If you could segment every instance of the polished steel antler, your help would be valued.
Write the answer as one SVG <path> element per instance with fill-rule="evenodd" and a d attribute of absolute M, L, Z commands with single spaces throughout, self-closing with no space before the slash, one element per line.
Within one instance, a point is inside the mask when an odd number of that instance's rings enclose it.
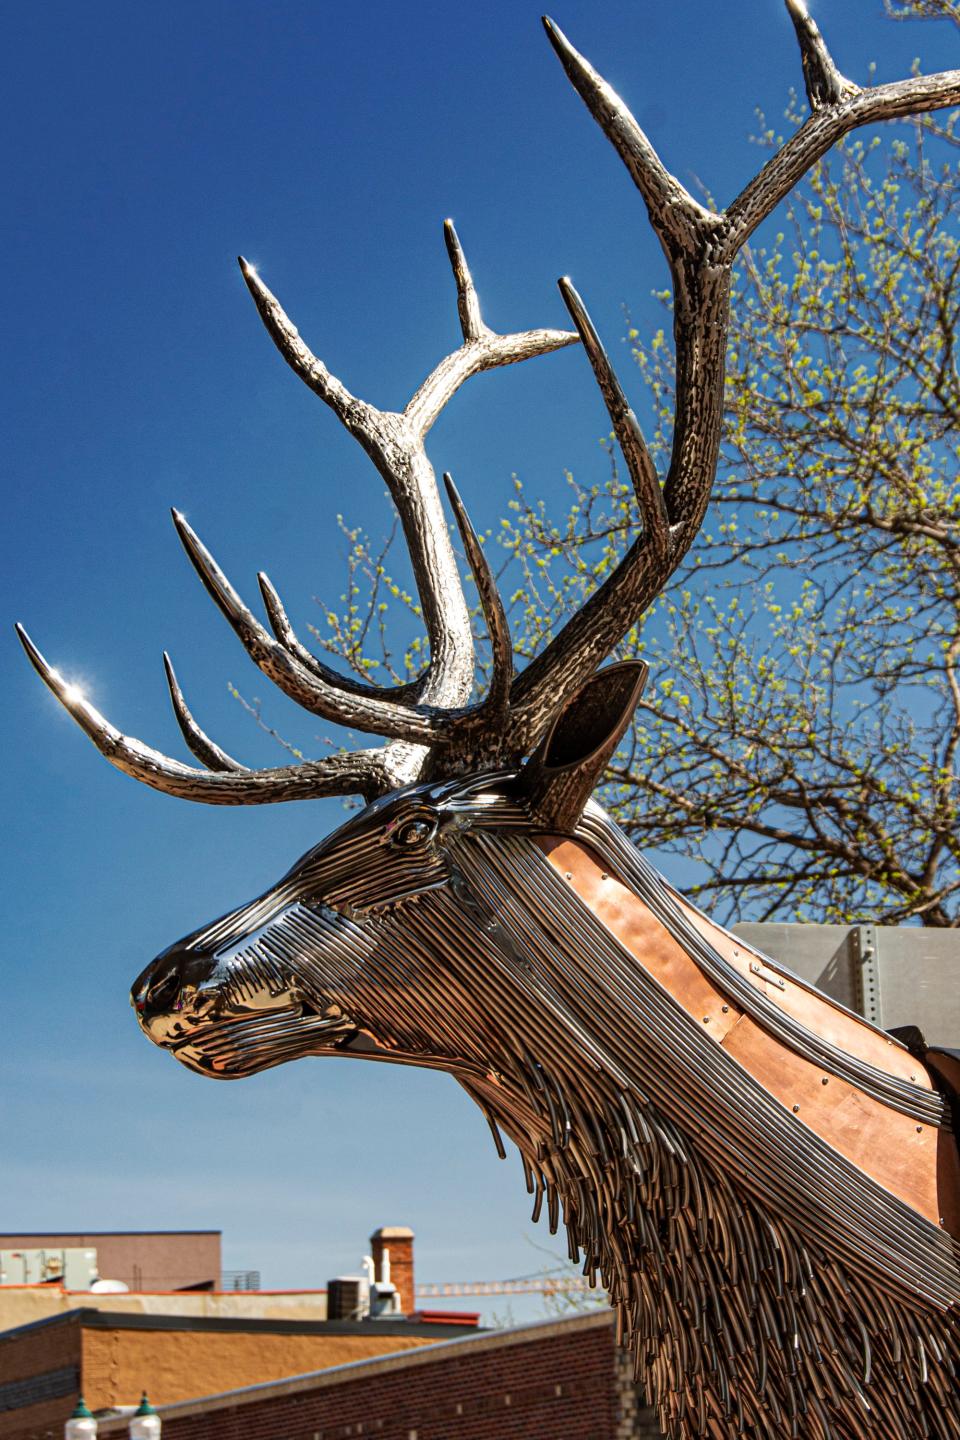
<path fill-rule="evenodd" d="M 387 485 L 403 526 L 430 645 L 430 663 L 415 681 L 395 686 L 376 686 L 342 675 L 312 655 L 297 637 L 275 587 L 263 572 L 258 578 L 271 630 L 258 621 L 183 515 L 173 510 L 174 526 L 201 581 L 261 671 L 303 709 L 345 726 L 389 737 L 393 744 L 276 769 L 248 770 L 214 743 L 192 717 L 167 656 L 165 666 L 174 712 L 189 749 L 208 767 L 200 772 L 121 734 L 48 664 L 20 625 L 17 631 L 37 672 L 111 763 L 145 783 L 179 797 L 215 803 L 243 804 L 355 792 L 372 798 L 419 776 L 431 747 L 451 744 L 459 721 L 469 714 L 472 727 L 502 723 L 513 670 L 508 628 L 492 574 L 452 481 L 447 478 L 447 489 L 490 631 L 494 661 L 489 699 L 468 710 L 475 665 L 470 618 L 425 438 L 444 407 L 466 380 L 483 371 L 543 355 L 577 342 L 575 332 L 543 329 L 500 335 L 484 324 L 474 283 L 453 223 L 447 219 L 443 234 L 454 277 L 463 343 L 436 366 L 401 413 L 383 411 L 353 395 L 306 346 L 292 322 L 252 266 L 240 257 L 243 276 L 271 338 L 288 364 L 331 409 L 368 454 Z"/>
<path fill-rule="evenodd" d="M 567 278 L 559 286 L 577 334 L 548 329 L 499 336 L 484 323 L 473 279 L 451 221 L 443 231 L 456 285 L 462 344 L 437 365 L 401 412 L 382 411 L 353 395 L 311 350 L 255 270 L 241 258 L 242 273 L 266 327 L 283 358 L 361 444 L 389 488 L 409 550 L 430 647 L 430 662 L 418 679 L 384 687 L 340 674 L 314 656 L 298 639 L 274 584 L 262 573 L 259 581 L 270 629 L 257 620 L 183 517 L 173 513 L 179 536 L 204 585 L 264 674 L 307 711 L 389 739 L 385 746 L 277 770 L 246 771 L 202 733 L 172 678 L 170 695 L 187 743 L 208 769 L 197 771 L 122 736 L 72 691 L 23 637 L 40 674 L 112 763 L 159 789 L 214 803 L 248 803 L 354 790 L 369 797 L 420 778 L 464 773 L 479 765 L 513 767 L 536 745 L 562 702 L 577 690 L 650 606 L 689 549 L 703 521 L 715 474 L 722 428 L 725 349 L 733 262 L 744 243 L 809 168 L 840 138 L 859 125 L 960 103 L 960 71 L 862 89 L 841 75 L 802 0 L 785 0 L 797 34 L 811 116 L 722 212 L 703 205 L 667 170 L 627 106 L 548 18 L 544 23 L 551 43 L 574 87 L 622 159 L 639 190 L 668 264 L 675 302 L 676 410 L 670 462 L 661 480 L 610 360 L 579 296 Z M 479 705 L 468 705 L 474 677 L 474 653 L 468 612 L 425 440 L 430 428 L 455 391 L 473 374 L 560 349 L 581 339 L 635 489 L 639 532 L 619 564 L 523 672 L 514 678 L 507 625 L 491 574 L 455 490 L 448 493 L 476 581 L 495 656 L 490 694 Z"/>
<path fill-rule="evenodd" d="M 573 287 L 562 280 L 561 290 L 593 368 L 636 491 L 643 529 L 614 571 L 518 678 L 512 696 L 513 723 L 521 734 L 539 735 L 559 693 L 570 694 L 595 668 L 652 603 L 688 551 L 702 523 L 714 479 L 722 429 L 726 339 L 733 262 L 750 235 L 802 177 L 839 139 L 860 125 L 957 104 L 960 99 L 960 70 L 861 90 L 839 73 L 803 0 L 786 0 L 799 42 L 811 117 L 775 154 L 724 211 L 716 212 L 699 203 L 666 168 L 626 105 L 548 18 L 543 24 L 571 82 L 621 158 L 643 198 L 651 225 L 668 262 L 673 290 L 676 361 L 676 407 L 671 458 L 661 487 L 635 418 L 623 396 L 607 356 Z"/>

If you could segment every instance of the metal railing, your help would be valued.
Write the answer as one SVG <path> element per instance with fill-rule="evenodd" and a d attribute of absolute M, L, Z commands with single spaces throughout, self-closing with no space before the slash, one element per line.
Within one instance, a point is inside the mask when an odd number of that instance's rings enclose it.
<path fill-rule="evenodd" d="M 226 1291 L 235 1291 L 240 1292 L 259 1291 L 261 1287 L 261 1279 L 259 1270 L 227 1270 L 222 1272 L 221 1290 Z"/>

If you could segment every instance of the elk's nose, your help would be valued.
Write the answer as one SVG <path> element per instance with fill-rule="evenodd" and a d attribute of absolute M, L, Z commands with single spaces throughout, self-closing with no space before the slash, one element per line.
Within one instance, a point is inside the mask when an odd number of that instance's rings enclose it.
<path fill-rule="evenodd" d="M 183 1038 L 197 1018 L 199 992 L 217 967 L 215 957 L 175 945 L 155 959 L 135 981 L 131 991 L 131 1003 L 143 1028 L 156 1043 L 169 1044 Z"/>

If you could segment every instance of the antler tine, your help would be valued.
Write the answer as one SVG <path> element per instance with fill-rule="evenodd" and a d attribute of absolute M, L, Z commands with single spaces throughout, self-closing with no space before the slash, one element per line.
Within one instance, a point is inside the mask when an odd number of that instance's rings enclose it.
<path fill-rule="evenodd" d="M 289 318 L 277 299 L 260 278 L 255 268 L 240 255 L 238 261 L 244 279 L 267 330 L 284 359 L 308 386 L 330 407 L 354 434 L 361 430 L 366 434 L 369 407 L 352 395 L 342 383 L 303 342 L 296 327 Z"/>
<path fill-rule="evenodd" d="M 175 716 L 184 739 L 190 751 L 211 770 L 221 772 L 241 772 L 248 768 L 238 762 L 207 736 L 198 724 L 187 706 L 168 653 L 164 650 L 163 659 L 165 673 Z"/>
<path fill-rule="evenodd" d="M 606 352 L 578 293 L 568 277 L 562 277 L 558 283 L 562 296 L 576 326 L 602 395 L 633 482 L 646 536 L 651 547 L 657 553 L 665 553 L 670 544 L 670 528 L 656 469 L 634 412 L 628 403 Z"/>
<path fill-rule="evenodd" d="M 670 463 L 661 492 L 650 457 L 593 327 L 572 287 L 560 285 L 584 342 L 634 481 L 645 528 L 613 572 L 515 681 L 510 702 L 518 745 L 539 734 L 560 699 L 589 676 L 656 597 L 693 540 L 707 507 L 719 447 L 722 419 L 724 356 L 731 267 L 715 263 L 712 254 L 725 233 L 725 219 L 699 204 L 667 170 L 623 101 L 550 21 L 545 21 L 548 36 L 568 75 L 589 110 L 620 155 L 644 199 L 651 224 L 668 260 L 676 299 L 674 331 L 676 350 L 677 406 Z"/>
<path fill-rule="evenodd" d="M 547 35 L 571 82 L 592 115 L 616 148 L 645 201 L 653 228 L 670 256 L 669 240 L 686 250 L 694 249 L 697 230 L 703 223 L 714 224 L 719 217 L 698 202 L 666 168 L 645 134 L 623 101 L 586 59 L 571 44 L 560 28 L 545 15 L 542 21 Z"/>
<path fill-rule="evenodd" d="M 730 263 L 746 240 L 813 165 L 848 132 L 864 124 L 911 115 L 960 104 L 960 69 L 861 89 L 840 74 L 802 0 L 785 0 L 799 42 L 811 117 L 788 139 L 726 209 L 728 225 L 722 258 Z"/>
<path fill-rule="evenodd" d="M 506 712 L 513 675 L 513 654 L 510 628 L 496 581 L 478 536 L 473 527 L 451 475 L 445 471 L 443 479 L 477 588 L 491 645 L 492 669 L 490 686 L 483 707 L 501 715 Z"/>
<path fill-rule="evenodd" d="M 806 91 L 811 110 L 815 111 L 824 105 L 837 104 L 845 98 L 859 92 L 859 87 L 842 74 L 833 61 L 817 25 L 803 0 L 785 0 L 787 10 L 793 23 L 801 52 L 801 60 Z"/>
<path fill-rule="evenodd" d="M 258 582 L 269 623 L 277 640 L 307 668 L 325 679 L 335 683 L 340 682 L 345 689 L 349 684 L 347 677 L 341 677 L 317 659 L 302 643 L 294 630 L 278 592 L 265 572 L 260 571 L 257 576 Z"/>
<path fill-rule="evenodd" d="M 281 306 L 251 267 L 241 262 L 245 279 L 269 334 L 287 363 L 331 409 L 368 454 L 386 484 L 401 521 L 419 595 L 430 647 L 430 662 L 419 697 L 437 705 L 457 705 L 466 702 L 472 686 L 473 652 L 469 616 L 444 518 L 434 473 L 423 446 L 423 437 L 398 414 L 381 411 L 353 396 L 305 345 Z"/>
<path fill-rule="evenodd" d="M 182 515 L 174 510 L 172 514 L 179 537 L 200 579 L 258 667 L 285 693 L 303 708 L 342 725 L 421 743 L 436 743 L 446 738 L 441 718 L 425 707 L 407 707 L 344 691 L 329 684 L 308 670 L 255 619 L 207 549 Z"/>
<path fill-rule="evenodd" d="M 314 798 L 319 796 L 361 794 L 370 800 L 389 791 L 396 782 L 386 762 L 385 748 L 340 754 L 320 761 L 308 761 L 294 767 L 231 771 L 199 770 L 186 765 L 117 730 L 84 696 L 47 662 L 19 623 L 15 629 L 30 661 L 46 685 L 110 763 L 119 770 L 157 790 L 175 797 L 212 804 L 242 805 Z"/>
<path fill-rule="evenodd" d="M 309 670 L 330 685 L 349 693 L 363 695 L 375 700 L 401 701 L 418 700 L 429 678 L 430 666 L 415 680 L 390 686 L 377 686 L 340 673 L 324 663 L 302 644 L 293 627 L 277 590 L 265 572 L 259 572 L 257 577 L 269 622 L 277 640 Z"/>
<path fill-rule="evenodd" d="M 515 681 L 511 697 L 511 747 L 516 751 L 537 734 L 560 699 L 590 674 L 651 604 L 690 547 L 705 514 L 716 469 L 722 427 L 725 350 L 732 266 L 741 244 L 811 166 L 848 130 L 870 121 L 960 104 L 960 71 L 860 91 L 840 75 L 801 0 L 785 0 L 798 34 L 814 114 L 765 166 L 722 215 L 702 207 L 666 169 L 623 101 L 548 19 L 545 24 L 549 38 L 575 88 L 623 160 L 640 192 L 669 264 L 675 297 L 676 411 L 671 457 L 662 492 L 663 516 L 653 493 L 651 470 L 626 419 L 621 427 L 636 461 L 641 508 L 647 500 L 646 529 L 601 586 Z M 600 347 L 574 304 L 573 313 L 612 416 L 626 408 Z M 669 544 L 664 543 L 664 525 L 669 525 Z"/>
<path fill-rule="evenodd" d="M 464 342 L 477 340 L 491 333 L 483 321 L 476 289 L 458 236 L 452 220 L 448 218 L 444 222 L 444 238 L 457 289 L 458 299 L 458 311 Z"/>
<path fill-rule="evenodd" d="M 539 329 L 502 335 L 491 330 L 482 320 L 477 295 L 461 244 L 451 221 L 444 223 L 444 237 L 458 289 L 458 308 L 464 340 L 463 346 L 440 362 L 417 390 L 404 411 L 404 417 L 422 440 L 457 389 L 474 374 L 539 356 L 576 343 L 579 338 L 576 333 L 549 329 Z"/>
<path fill-rule="evenodd" d="M 453 225 L 445 225 L 445 239 L 457 286 L 463 345 L 439 363 L 415 393 L 402 414 L 381 411 L 352 395 L 305 346 L 295 327 L 252 267 L 241 261 L 245 280 L 266 326 L 284 359 L 336 414 L 365 449 L 387 485 L 399 515 L 410 554 L 430 644 L 431 662 L 418 695 L 423 704 L 448 709 L 465 705 L 473 685 L 473 647 L 469 616 L 444 518 L 434 472 L 424 448 L 424 438 L 444 406 L 464 381 L 477 372 L 537 356 L 576 342 L 579 336 L 569 331 L 535 330 L 500 337 L 483 324 L 473 281 Z M 379 731 L 408 740 L 429 741 L 440 731 L 439 714 L 415 735 L 410 724 Z M 343 685 L 338 677 L 335 688 L 373 703 L 370 692 Z M 307 665 L 290 643 L 290 657 L 303 668 Z M 316 665 L 305 667 L 317 678 Z"/>

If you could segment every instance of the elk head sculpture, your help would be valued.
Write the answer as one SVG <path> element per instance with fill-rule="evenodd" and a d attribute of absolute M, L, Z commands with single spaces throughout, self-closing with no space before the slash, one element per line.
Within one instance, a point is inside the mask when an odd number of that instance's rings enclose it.
<path fill-rule="evenodd" d="M 258 622 L 181 515 L 173 522 L 200 579 L 262 671 L 309 712 L 387 738 L 382 746 L 279 769 L 247 770 L 211 741 L 192 718 L 167 659 L 169 690 L 186 743 L 205 768 L 189 767 L 121 734 L 52 670 L 21 630 L 29 657 L 49 687 L 114 766 L 167 794 L 214 804 L 247 804 L 359 793 L 368 806 L 303 858 L 271 891 L 166 950 L 134 983 L 133 1001 L 144 1032 L 197 1072 L 230 1079 L 304 1055 L 345 1054 L 447 1070 L 485 1110 L 501 1153 L 500 1128 L 518 1145 L 535 1210 L 566 1226 L 571 1254 L 608 1288 L 626 1342 L 672 1436 L 958 1437 L 960 1168 L 949 1119 L 950 1054 L 916 1054 L 745 946 L 681 898 L 632 848 L 590 796 L 629 722 L 645 676 L 641 662 L 598 668 L 659 592 L 692 543 L 708 505 L 721 435 L 725 337 L 732 265 L 739 249 L 802 175 L 838 138 L 864 123 L 960 103 L 960 71 L 862 90 L 839 74 L 801 0 L 786 0 L 799 39 L 811 116 L 723 212 L 706 208 L 667 172 L 625 105 L 549 21 L 546 30 L 568 76 L 636 182 L 670 268 L 675 298 L 676 414 L 671 462 L 662 483 L 602 345 L 571 283 L 559 282 L 576 331 L 496 335 L 486 326 L 454 227 L 445 226 L 464 343 L 428 376 L 402 413 L 383 412 L 350 394 L 310 350 L 254 270 L 240 261 L 256 306 L 283 358 L 361 443 L 391 491 L 409 547 L 430 645 L 430 663 L 415 682 L 386 688 L 339 676 L 301 644 L 269 579 L 259 578 L 270 629 Z M 514 674 L 509 628 L 487 560 L 449 477 L 446 489 L 479 593 L 493 656 L 488 693 L 471 705 L 475 668 L 469 616 L 424 439 L 444 404 L 472 373 L 550 352 L 580 339 L 605 401 L 637 495 L 639 533 L 615 571 L 521 674 Z"/>

